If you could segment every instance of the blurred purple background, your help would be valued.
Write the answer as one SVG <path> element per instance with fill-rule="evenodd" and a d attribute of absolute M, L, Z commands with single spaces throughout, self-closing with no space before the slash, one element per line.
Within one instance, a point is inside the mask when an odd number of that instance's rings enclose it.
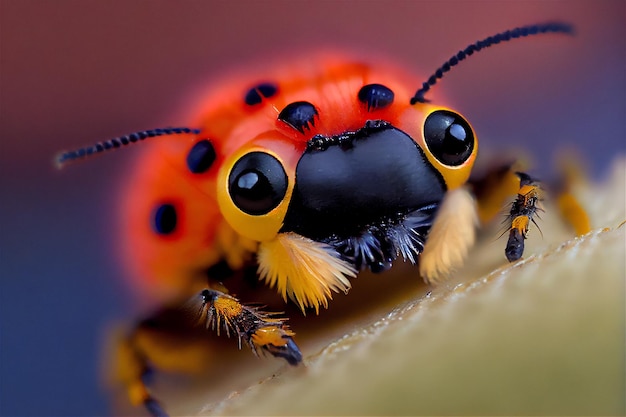
<path fill-rule="evenodd" d="M 133 306 L 122 281 L 124 275 L 110 251 L 117 239 L 107 231 L 112 228 L 115 190 L 129 172 L 128 166 L 136 149 L 99 158 L 57 172 L 50 163 L 56 152 L 141 129 L 179 124 L 180 109 L 195 87 L 236 65 L 248 65 L 280 51 L 288 55 L 330 47 L 354 50 L 358 53 L 381 52 L 426 77 L 457 50 L 478 39 L 520 25 L 558 19 L 576 24 L 576 38 L 553 35 L 512 42 L 477 55 L 451 72 L 429 97 L 436 101 L 441 90 L 472 123 L 479 135 L 481 151 L 523 149 L 534 155 L 536 171 L 546 176 L 552 173 L 553 156 L 567 147 L 578 149 L 596 176 L 600 175 L 615 155 L 626 151 L 626 3 L 622 1 L 477 1 L 441 2 L 411 1 L 165 1 L 1 0 L 0 5 L 0 114 L 0 226 L 1 315 L 0 410 L 1 415 L 106 415 L 108 402 L 97 386 L 98 357 L 104 329 L 110 322 L 132 316 Z"/>

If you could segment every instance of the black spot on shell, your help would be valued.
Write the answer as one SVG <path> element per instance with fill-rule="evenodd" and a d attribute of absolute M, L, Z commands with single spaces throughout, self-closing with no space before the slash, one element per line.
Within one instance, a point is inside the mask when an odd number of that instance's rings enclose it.
<path fill-rule="evenodd" d="M 278 115 L 278 119 L 286 123 L 301 133 L 304 133 L 304 129 L 310 129 L 314 124 L 314 119 L 318 114 L 318 113 L 314 105 L 305 101 L 299 101 L 288 104 Z"/>
<path fill-rule="evenodd" d="M 212 144 L 207 138 L 198 142 L 192 147 L 187 156 L 186 162 L 189 170 L 193 173 L 197 174 L 206 172 L 212 165 L 216 158 L 216 153 Z"/>
<path fill-rule="evenodd" d="M 249 90 L 245 95 L 244 99 L 246 104 L 251 106 L 262 103 L 263 98 L 269 98 L 274 96 L 277 92 L 278 88 L 275 84 L 266 82 L 257 85 Z"/>
<path fill-rule="evenodd" d="M 163 204 L 156 207 L 153 212 L 152 219 L 152 227 L 155 233 L 162 235 L 167 235 L 172 233 L 176 229 L 177 223 L 177 213 L 175 207 L 171 204 Z"/>
<path fill-rule="evenodd" d="M 358 99 L 367 106 L 368 111 L 387 107 L 393 103 L 394 98 L 394 94 L 392 90 L 385 86 L 380 84 L 368 84 L 361 88 L 358 93 Z"/>

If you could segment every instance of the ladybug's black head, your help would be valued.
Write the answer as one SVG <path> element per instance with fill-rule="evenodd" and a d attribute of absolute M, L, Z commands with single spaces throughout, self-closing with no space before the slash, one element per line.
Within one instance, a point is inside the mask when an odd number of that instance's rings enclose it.
<path fill-rule="evenodd" d="M 355 262 L 357 268 L 368 266 L 374 270 L 386 269 L 399 253 L 413 262 L 423 248 L 425 237 L 437 208 L 446 191 L 446 184 L 440 173 L 429 163 L 424 153 L 410 136 L 386 122 L 371 121 L 357 131 L 331 137 L 316 136 L 309 141 L 309 146 L 297 165 L 295 186 L 281 232 L 292 232 L 335 247 L 343 256 Z"/>

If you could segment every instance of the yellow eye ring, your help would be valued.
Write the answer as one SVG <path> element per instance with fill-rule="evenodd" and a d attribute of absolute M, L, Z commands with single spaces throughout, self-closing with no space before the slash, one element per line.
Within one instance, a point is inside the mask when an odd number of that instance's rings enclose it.
<path fill-rule="evenodd" d="M 467 182 L 477 155 L 478 147 L 477 137 L 470 123 L 461 115 L 457 112 L 445 107 L 424 104 L 419 106 L 419 110 L 411 109 L 403 116 L 404 121 L 411 120 L 410 125 L 418 127 L 413 131 L 409 132 L 424 152 L 428 160 L 443 177 L 449 190 L 455 189 Z"/>
<path fill-rule="evenodd" d="M 224 162 L 218 176 L 217 198 L 219 206 L 224 217 L 234 230 L 245 237 L 257 241 L 264 241 L 273 239 L 277 234 L 282 226 L 292 194 L 295 179 L 293 169 L 288 169 L 280 155 L 267 147 L 256 144 L 252 144 L 234 154 Z"/>

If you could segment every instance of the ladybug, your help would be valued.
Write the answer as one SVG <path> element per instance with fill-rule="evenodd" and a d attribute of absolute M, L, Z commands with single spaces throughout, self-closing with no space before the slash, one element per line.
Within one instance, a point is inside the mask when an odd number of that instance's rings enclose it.
<path fill-rule="evenodd" d="M 529 224 L 538 210 L 538 182 L 526 174 L 513 172 L 508 165 L 485 183 L 468 181 L 478 152 L 477 134 L 461 113 L 424 98 L 430 89 L 453 67 L 470 56 L 490 46 L 526 36 L 549 33 L 572 34 L 573 28 L 568 24 L 553 22 L 510 29 L 472 44 L 455 54 L 422 84 L 394 68 L 327 56 L 290 64 L 266 79 L 238 80 L 207 98 L 190 127 L 171 127 L 140 131 L 59 155 L 59 165 L 134 143 L 149 142 L 134 169 L 123 195 L 121 235 L 128 264 L 144 290 L 168 306 L 184 306 L 195 314 L 185 316 L 190 327 L 210 328 L 233 335 L 255 353 L 264 352 L 296 366 L 304 359 L 284 316 L 242 302 L 227 289 L 228 277 L 247 271 L 305 312 L 327 307 L 333 293 L 349 293 L 353 279 L 361 270 L 386 271 L 397 258 L 418 266 L 422 278 L 436 284 L 461 265 L 474 240 L 476 226 L 494 216 L 507 197 L 518 195 L 508 218 L 511 235 L 505 252 L 509 261 L 520 259 Z M 145 406 L 154 417 L 166 415 L 164 408 L 151 394 L 143 378 L 152 369 L 167 369 L 169 357 L 159 352 L 157 332 L 164 321 L 151 318 L 140 322 L 118 343 L 117 378 L 125 388 L 132 403 Z M 491 198 L 496 188 L 501 198 Z"/>

